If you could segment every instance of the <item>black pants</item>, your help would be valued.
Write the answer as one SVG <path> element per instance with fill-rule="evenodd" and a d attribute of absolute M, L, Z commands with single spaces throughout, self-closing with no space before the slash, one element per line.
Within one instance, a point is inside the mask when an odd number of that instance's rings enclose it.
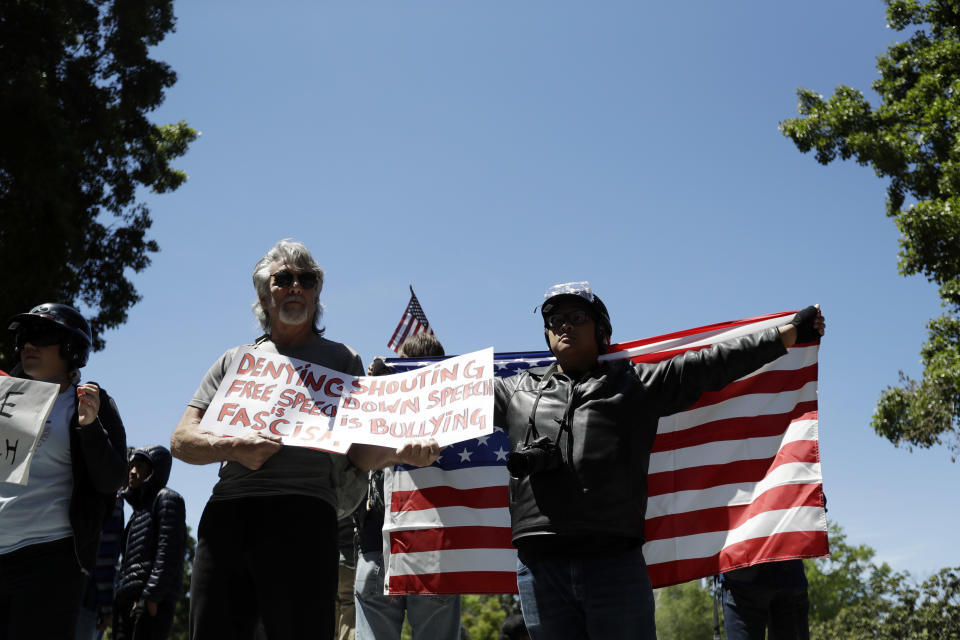
<path fill-rule="evenodd" d="M 334 508 L 320 499 L 306 496 L 275 496 L 242 498 L 208 502 L 198 527 L 198 542 L 191 583 L 190 636 L 192 640 L 229 639 L 253 639 L 260 619 L 270 640 L 332 639 L 334 635 L 334 606 L 338 577 L 337 524 Z"/>
<path fill-rule="evenodd" d="M 72 537 L 51 542 L 32 545 L 0 555 L 0 640 L 74 640 L 76 620 L 82 598 L 83 576 L 75 554 Z"/>
<path fill-rule="evenodd" d="M 808 615 L 809 601 L 806 587 L 771 587 L 725 581 L 722 592 L 725 633 L 727 640 L 762 640 L 766 637 L 770 640 L 809 640 Z"/>

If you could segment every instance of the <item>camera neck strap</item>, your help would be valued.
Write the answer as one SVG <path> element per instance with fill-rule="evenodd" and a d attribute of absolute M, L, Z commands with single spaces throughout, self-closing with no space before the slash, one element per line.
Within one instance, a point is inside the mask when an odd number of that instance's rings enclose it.
<path fill-rule="evenodd" d="M 541 398 L 547 385 L 559 368 L 555 362 L 547 371 L 539 383 L 537 395 L 534 401 L 528 421 L 528 425 L 523 444 L 528 445 L 531 441 L 531 436 L 535 439 L 539 439 L 540 436 L 536 427 L 536 412 Z M 560 434 L 565 426 L 565 420 L 558 421 L 560 425 L 555 442 L 555 444 L 559 444 Z"/>

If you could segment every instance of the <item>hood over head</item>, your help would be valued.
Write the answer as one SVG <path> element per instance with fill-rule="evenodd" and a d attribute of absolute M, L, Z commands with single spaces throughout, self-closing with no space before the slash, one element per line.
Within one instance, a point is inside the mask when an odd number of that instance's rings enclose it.
<path fill-rule="evenodd" d="M 124 496 L 133 507 L 137 506 L 134 502 L 139 492 L 140 497 L 152 499 L 168 482 L 172 464 L 172 456 L 169 450 L 161 445 L 150 445 L 135 449 L 131 456 L 131 460 L 136 457 L 142 457 L 148 460 L 152 468 L 150 475 L 146 478 L 140 490 L 134 490 L 128 487 L 124 492 Z"/>

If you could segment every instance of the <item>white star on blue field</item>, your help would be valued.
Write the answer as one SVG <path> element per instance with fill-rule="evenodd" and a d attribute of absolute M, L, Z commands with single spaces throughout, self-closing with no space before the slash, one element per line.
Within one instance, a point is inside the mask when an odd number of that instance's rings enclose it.
<path fill-rule="evenodd" d="M 451 470 L 469 467 L 494 466 L 504 466 L 510 449 L 509 442 L 506 432 L 499 427 L 495 427 L 492 434 L 450 445 L 444 448 L 439 459 L 431 465 L 447 470 Z M 403 466 L 400 468 L 411 469 L 414 467 Z"/>

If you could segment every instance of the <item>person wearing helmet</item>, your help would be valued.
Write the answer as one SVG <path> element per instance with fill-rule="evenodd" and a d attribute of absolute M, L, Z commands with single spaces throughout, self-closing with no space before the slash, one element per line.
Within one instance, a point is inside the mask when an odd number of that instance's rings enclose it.
<path fill-rule="evenodd" d="M 656 638 L 653 594 L 642 551 L 647 495 L 647 469 L 659 418 L 692 406 L 704 391 L 717 390 L 783 355 L 796 342 L 813 340 L 824 333 L 825 323 L 817 307 L 809 307 L 796 315 L 790 323 L 655 363 L 634 363 L 626 359 L 598 360 L 610 343 L 612 327 L 608 310 L 587 282 L 571 282 L 548 288 L 541 308 L 546 341 L 557 362 L 496 381 L 494 423 L 508 428 L 511 446 L 507 467 L 510 474 L 509 501 L 513 543 L 518 549 L 518 590 L 528 631 L 532 640 L 573 638 L 634 639 Z"/>
<path fill-rule="evenodd" d="M 116 492 L 124 481 L 126 440 L 124 427 L 112 399 L 94 383 L 80 384 L 80 369 L 86 364 L 92 343 L 90 327 L 77 310 L 64 304 L 45 303 L 10 319 L 18 361 L 11 373 L 15 376 L 59 385 L 59 393 L 36 446 L 27 486 L 0 482 L 0 600 L 0 638 L 73 638 L 85 578 L 93 570 L 103 521 L 113 512 Z"/>

